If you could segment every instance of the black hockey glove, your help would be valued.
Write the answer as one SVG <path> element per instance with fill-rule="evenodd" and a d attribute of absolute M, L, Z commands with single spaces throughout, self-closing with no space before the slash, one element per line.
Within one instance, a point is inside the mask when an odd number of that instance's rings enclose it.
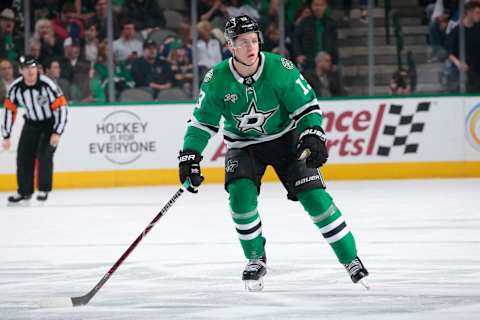
<path fill-rule="evenodd" d="M 325 133 L 321 127 L 315 126 L 307 129 L 300 134 L 299 141 L 297 145 L 297 159 L 301 160 L 306 159 L 306 166 L 309 168 L 316 168 L 320 167 L 325 164 L 328 158 L 328 152 L 325 144 L 326 142 L 326 137 Z"/>
<path fill-rule="evenodd" d="M 193 193 L 197 193 L 198 191 L 197 189 L 204 179 L 201 175 L 200 162 L 203 157 L 197 152 L 193 150 L 184 150 L 180 152 L 178 157 L 179 163 L 179 172 L 180 180 L 182 184 L 188 179 L 190 182 L 190 186 L 186 189 Z"/>

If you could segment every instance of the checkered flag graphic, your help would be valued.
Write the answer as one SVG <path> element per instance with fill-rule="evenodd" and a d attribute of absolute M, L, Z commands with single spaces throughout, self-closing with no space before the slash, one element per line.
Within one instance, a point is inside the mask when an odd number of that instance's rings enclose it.
<path fill-rule="evenodd" d="M 377 155 L 382 156 L 389 156 L 393 148 L 398 148 L 403 151 L 403 154 L 409 154 L 417 152 L 419 145 L 420 144 L 411 142 L 411 134 L 423 132 L 426 123 L 416 120 L 419 118 L 419 114 L 428 112 L 430 108 L 430 102 L 419 102 L 413 112 L 414 113 L 406 111 L 404 105 L 391 104 L 388 112 L 390 121 L 390 124 L 385 124 L 382 131 L 384 137 L 391 137 L 390 143 L 379 145 L 377 151 Z"/>

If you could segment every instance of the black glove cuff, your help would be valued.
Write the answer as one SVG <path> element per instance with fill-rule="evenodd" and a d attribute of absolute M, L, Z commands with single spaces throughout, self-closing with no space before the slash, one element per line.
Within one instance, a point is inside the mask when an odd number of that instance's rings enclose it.
<path fill-rule="evenodd" d="M 324 131 L 321 127 L 317 126 L 314 127 L 305 129 L 300 135 L 299 138 L 299 140 L 303 139 L 306 136 L 314 136 L 321 140 L 321 141 L 326 142 L 326 135 Z"/>
<path fill-rule="evenodd" d="M 178 158 L 179 164 L 186 164 L 199 163 L 203 158 L 197 151 L 193 150 L 180 150 Z"/>

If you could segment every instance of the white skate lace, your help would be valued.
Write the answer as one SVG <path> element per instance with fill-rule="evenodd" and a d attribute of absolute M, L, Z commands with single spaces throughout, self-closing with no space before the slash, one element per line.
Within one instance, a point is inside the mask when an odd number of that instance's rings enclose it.
<path fill-rule="evenodd" d="M 263 261 L 255 259 L 256 260 L 250 260 L 247 264 L 245 271 L 255 271 L 255 272 L 259 270 L 263 267 L 266 267 L 265 263 Z"/>
<path fill-rule="evenodd" d="M 355 259 L 349 264 L 345 265 L 346 269 L 348 270 L 349 274 L 356 274 L 360 269 L 361 271 L 361 266 L 360 262 L 356 259 Z"/>

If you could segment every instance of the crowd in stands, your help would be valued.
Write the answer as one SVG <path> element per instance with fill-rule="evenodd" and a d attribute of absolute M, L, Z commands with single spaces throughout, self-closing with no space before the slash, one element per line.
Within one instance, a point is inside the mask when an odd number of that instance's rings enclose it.
<path fill-rule="evenodd" d="M 335 23 L 327 13 L 327 0 L 313 0 L 312 5 L 303 0 L 286 1 L 285 12 L 287 20 L 287 49 L 282 51 L 279 47 L 278 14 L 278 0 L 265 1 L 247 0 L 198 0 L 197 44 L 199 76 L 201 80 L 210 68 L 230 56 L 223 35 L 223 29 L 228 17 L 248 14 L 259 21 L 264 31 L 264 50 L 275 52 L 296 60 L 302 70 L 310 70 L 310 76 L 323 95 L 335 95 L 344 94 L 336 68 L 338 61 Z M 121 99 L 123 92 L 128 89 L 139 88 L 149 93 L 153 99 L 158 99 L 163 92 L 175 88 L 181 93 L 179 97 L 192 98 L 193 83 L 192 45 L 188 6 L 174 10 L 160 6 L 161 0 L 118 0 L 113 2 L 113 51 L 115 99 Z M 107 0 L 86 1 L 82 0 L 63 1 L 45 0 L 31 0 L 32 29 L 28 50 L 42 64 L 42 71 L 56 81 L 70 101 L 81 102 L 104 102 L 110 100 L 108 87 Z M 18 75 L 17 58 L 24 53 L 23 11 L 21 5 L 15 6 L 15 0 L 0 9 L 0 64 L 3 68 L 12 67 L 14 75 Z M 3 92 L 11 79 L 2 68 Z M 322 34 L 318 37 L 314 36 L 316 31 Z M 316 23 L 316 18 L 322 20 L 321 24 Z M 317 60 L 316 54 L 322 52 Z"/>
<path fill-rule="evenodd" d="M 42 72 L 56 81 L 70 101 L 81 102 L 105 102 L 110 100 L 108 88 L 109 79 L 108 75 L 107 10 L 107 0 L 85 1 L 65 1 L 37 0 L 31 2 L 32 22 L 33 29 L 28 44 L 30 53 L 40 62 Z M 158 0 L 128 0 L 124 1 L 112 1 L 114 6 L 113 19 L 113 43 L 112 47 L 114 67 L 113 81 L 117 100 L 125 89 L 140 88 L 150 93 L 154 100 L 161 90 L 177 87 L 182 90 L 186 98 L 191 98 L 193 69 L 191 61 L 191 44 L 178 37 L 152 40 L 149 36 L 154 32 L 165 29 L 166 21 Z M 16 9 L 13 2 L 0 10 L 0 59 L 2 83 L 0 94 L 4 95 L 6 88 L 18 73 L 17 58 L 25 52 L 24 44 L 23 13 L 21 6 Z M 182 29 L 188 29 L 188 24 L 180 26 L 176 34 Z"/>
<path fill-rule="evenodd" d="M 280 48 L 278 0 L 198 0 L 197 44 L 199 76 L 200 80 L 211 67 L 230 56 L 222 33 L 227 17 L 247 14 L 258 20 L 264 33 L 263 50 L 282 54 L 295 62 L 319 96 L 340 96 L 348 94 L 342 80 L 342 62 L 340 58 L 337 31 L 339 21 L 333 18 L 331 3 L 326 0 L 284 0 L 286 30 L 285 49 Z M 191 99 L 193 90 L 192 42 L 189 1 L 184 1 L 173 9 L 168 7 L 169 0 L 112 0 L 113 10 L 113 52 L 114 75 L 112 79 L 116 94 L 115 99 L 122 100 L 124 91 L 136 89 L 144 90 L 153 99 L 165 98 L 164 92 L 176 90 L 175 98 Z M 42 71 L 58 83 L 70 101 L 81 102 L 105 102 L 111 100 L 109 96 L 107 25 L 107 0 L 75 0 L 67 1 L 45 0 L 31 0 L 31 36 L 28 44 L 30 53 L 42 64 Z M 458 69 L 468 71 L 468 89 L 479 91 L 480 47 L 480 0 L 469 0 L 466 6 L 465 18 L 458 19 L 458 0 L 418 0 L 424 8 L 429 25 L 429 42 L 432 48 L 430 60 L 446 62 L 446 85 L 457 86 L 448 89 L 458 89 Z M 0 95 L 4 95 L 6 88 L 18 73 L 17 58 L 25 52 L 23 27 L 24 23 L 22 1 L 7 1 L 0 6 Z M 390 90 L 391 94 L 409 94 L 411 90 L 408 75 L 404 69 L 399 69 L 392 76 Z M 336 9 L 344 10 L 344 20 L 348 21 L 352 7 L 359 8 L 361 13 L 360 20 L 367 23 L 367 1 L 335 1 Z M 460 63 L 458 45 L 458 24 L 460 19 L 466 30 L 466 64 Z"/>
<path fill-rule="evenodd" d="M 429 40 L 431 47 L 431 61 L 439 61 L 444 62 L 444 72 L 443 83 L 448 91 L 458 91 L 459 83 L 459 71 L 463 71 L 467 73 L 466 92 L 480 92 L 480 0 L 474 0 L 466 1 L 464 9 L 464 16 L 460 19 L 458 9 L 458 0 L 433 0 L 427 1 L 426 10 L 426 15 L 429 25 Z M 461 23 L 465 31 L 465 62 L 461 63 L 459 46 L 460 28 Z"/>

